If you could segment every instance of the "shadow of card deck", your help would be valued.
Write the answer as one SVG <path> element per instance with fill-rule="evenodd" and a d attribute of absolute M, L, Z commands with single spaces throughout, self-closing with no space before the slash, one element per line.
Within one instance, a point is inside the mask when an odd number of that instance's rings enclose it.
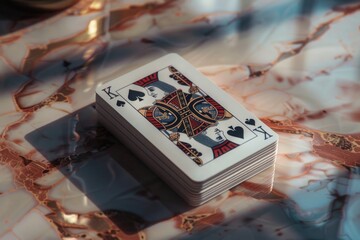
<path fill-rule="evenodd" d="M 169 54 L 131 72 L 104 84 L 96 90 L 96 105 L 99 121 L 126 145 L 183 198 L 191 205 L 197 206 L 211 199 L 266 169 L 274 165 L 276 157 L 278 138 L 277 134 L 223 91 L 216 86 L 181 57 L 175 54 Z"/>

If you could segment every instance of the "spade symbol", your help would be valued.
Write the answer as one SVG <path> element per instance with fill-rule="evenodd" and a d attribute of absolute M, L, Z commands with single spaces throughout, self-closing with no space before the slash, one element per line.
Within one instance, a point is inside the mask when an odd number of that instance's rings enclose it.
<path fill-rule="evenodd" d="M 124 107 L 125 103 L 124 101 L 118 100 L 116 104 L 118 107 Z"/>
<path fill-rule="evenodd" d="M 63 60 L 63 61 L 62 65 L 66 68 L 68 68 L 71 64 L 72 63 L 66 60 Z"/>
<path fill-rule="evenodd" d="M 132 90 L 130 88 L 128 95 L 128 99 L 132 101 L 136 101 L 137 100 L 142 101 L 143 99 L 142 97 L 146 96 L 145 95 L 144 93 L 140 91 Z"/>
<path fill-rule="evenodd" d="M 230 130 L 227 131 L 227 135 L 228 133 L 229 135 L 234 137 L 241 138 L 243 139 L 244 137 L 244 131 L 242 127 L 238 126 L 235 127 L 235 128 L 232 126 L 229 127 Z"/>
<path fill-rule="evenodd" d="M 251 119 L 246 119 L 245 123 L 249 125 L 251 125 L 255 126 L 255 120 L 250 118 Z"/>

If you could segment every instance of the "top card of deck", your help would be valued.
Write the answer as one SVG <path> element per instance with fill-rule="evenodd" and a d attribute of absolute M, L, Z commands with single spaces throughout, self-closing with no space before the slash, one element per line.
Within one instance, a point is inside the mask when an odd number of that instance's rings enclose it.
<path fill-rule="evenodd" d="M 126 75 L 108 83 L 97 91 L 112 107 L 139 130 L 143 129 L 148 140 L 153 143 L 158 139 L 161 146 L 173 145 L 165 151 L 176 166 L 186 171 L 194 170 L 194 163 L 199 169 L 206 168 L 213 169 L 213 174 L 223 170 L 221 166 L 225 166 L 229 163 L 241 160 L 241 156 L 246 152 L 250 155 L 262 148 L 252 146 L 255 139 L 261 142 L 270 142 L 263 147 L 273 142 L 277 138 L 273 132 L 214 85 L 191 66 L 179 56 L 172 54 L 164 57 Z M 160 138 L 155 138 L 158 133 L 162 134 Z M 203 175 L 200 179 L 207 179 Z M 135 118 L 139 124 L 134 122 Z M 230 159 L 235 157 L 235 161 Z"/>

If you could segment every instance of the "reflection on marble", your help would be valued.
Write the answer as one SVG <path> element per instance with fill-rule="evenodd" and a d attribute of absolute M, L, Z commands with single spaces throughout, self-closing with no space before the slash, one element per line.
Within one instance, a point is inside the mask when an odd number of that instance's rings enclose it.
<path fill-rule="evenodd" d="M 82 0 L 74 6 L 54 16 L 16 31 L 8 30 L 9 21 L 0 21 L 1 31 L 11 31 L 0 36 L 0 225 L 0 239 L 110 239 L 114 238 L 139 239 L 308 239 L 360 239 L 360 191 L 360 81 L 360 5 L 358 1 L 262 0 L 225 1 L 205 0 L 195 1 L 151 0 L 121 1 Z M 257 115 L 280 135 L 279 151 L 275 168 L 267 171 L 226 192 L 203 206 L 192 208 L 183 203 L 172 190 L 109 134 L 96 120 L 96 111 L 91 104 L 94 100 L 94 89 L 102 83 L 169 52 L 179 53 L 249 110 Z"/>

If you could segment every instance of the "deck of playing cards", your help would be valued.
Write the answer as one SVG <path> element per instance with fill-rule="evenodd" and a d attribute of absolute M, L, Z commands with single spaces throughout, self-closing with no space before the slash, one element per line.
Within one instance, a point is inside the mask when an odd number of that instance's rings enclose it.
<path fill-rule="evenodd" d="M 172 188 L 192 206 L 200 205 L 266 169 L 274 164 L 277 148 L 278 136 L 272 130 L 223 91 L 216 86 L 184 59 L 175 54 L 169 54 L 148 64 L 109 82 L 98 88 L 96 92 L 96 108 L 99 115 L 99 119 L 109 130 L 136 154 Z"/>

